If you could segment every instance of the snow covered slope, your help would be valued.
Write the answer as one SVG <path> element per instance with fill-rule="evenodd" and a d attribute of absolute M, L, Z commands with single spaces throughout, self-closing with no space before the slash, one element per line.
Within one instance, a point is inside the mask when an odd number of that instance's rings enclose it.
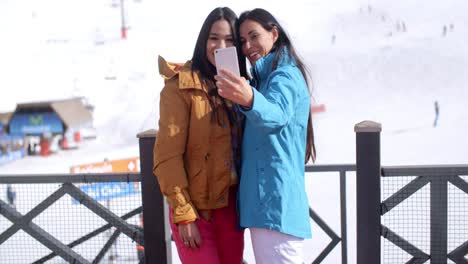
<path fill-rule="evenodd" d="M 73 96 L 86 96 L 95 107 L 95 124 L 98 129 L 98 139 L 86 143 L 79 150 L 62 152 L 48 158 L 30 157 L 0 167 L 0 174 L 25 173 L 68 172 L 70 165 L 129 157 L 138 155 L 136 134 L 144 130 L 157 127 L 159 91 L 162 87 L 162 80 L 157 73 L 156 57 L 162 54 L 167 60 L 182 62 L 190 58 L 199 29 L 207 13 L 217 6 L 230 6 L 237 12 L 261 6 L 273 12 L 284 25 L 310 69 L 315 100 L 326 105 L 326 112 L 315 115 L 315 125 L 319 164 L 334 163 L 355 163 L 355 145 L 353 126 L 366 118 L 382 123 L 382 161 L 384 165 L 467 163 L 468 151 L 468 112 L 465 106 L 468 99 L 468 49 L 466 45 L 468 34 L 468 2 L 462 0 L 432 1 L 378 0 L 299 0 L 288 6 L 282 1 L 188 1 L 125 0 L 128 28 L 128 39 L 120 39 L 120 1 L 102 0 L 69 1 L 65 0 L 1 0 L 0 5 L 1 42 L 0 59 L 0 111 L 12 111 L 18 102 L 55 99 Z M 336 183 L 334 179 L 308 177 L 309 200 L 328 219 L 334 219 L 327 203 L 322 206 L 314 202 L 324 196 L 329 196 Z M 437 100 L 440 105 L 439 127 L 432 127 L 434 116 L 433 102 Z M 317 230 L 312 241 L 308 241 L 306 247 L 315 249 L 325 246 L 315 244 L 324 236 Z M 332 258 L 324 263 L 336 263 L 339 254 L 334 251 Z M 307 260 L 317 255 L 317 249 L 306 253 Z M 245 250 L 247 258 L 252 264 L 252 252 L 250 248 Z M 350 260 L 353 253 L 350 245 Z"/>

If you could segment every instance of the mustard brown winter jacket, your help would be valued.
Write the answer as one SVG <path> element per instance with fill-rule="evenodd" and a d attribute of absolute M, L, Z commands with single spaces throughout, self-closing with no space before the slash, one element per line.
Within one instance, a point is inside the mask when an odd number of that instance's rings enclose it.
<path fill-rule="evenodd" d="M 162 192 L 166 197 L 172 210 L 174 223 L 198 219 L 198 211 L 227 207 L 229 187 L 238 182 L 237 175 L 233 169 L 233 164 L 231 143 L 231 126 L 226 112 L 222 106 L 220 100 L 216 100 L 214 110 L 210 104 L 208 92 L 215 84 L 208 82 L 203 82 L 197 72 L 192 73 L 190 61 L 184 64 L 169 63 L 160 56 L 158 60 L 160 74 L 165 80 L 165 85 L 160 94 L 160 110 L 159 129 L 154 147 L 154 161 L 153 172 L 157 178 Z M 217 111 L 215 116 L 217 120 L 213 121 L 212 111 Z"/>

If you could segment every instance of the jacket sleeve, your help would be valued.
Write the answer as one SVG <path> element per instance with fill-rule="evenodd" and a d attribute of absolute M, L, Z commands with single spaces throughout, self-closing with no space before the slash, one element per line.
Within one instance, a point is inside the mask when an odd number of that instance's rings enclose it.
<path fill-rule="evenodd" d="M 184 164 L 183 155 L 185 151 L 189 125 L 190 107 L 189 103 L 186 101 L 176 85 L 166 85 L 160 93 L 160 108 L 159 131 L 157 135 L 154 147 L 154 154 L 153 173 L 157 177 L 161 191 L 166 197 L 173 211 L 173 222 L 176 223 L 183 221 L 194 220 L 198 217 L 197 212 L 191 201 L 188 191 L 188 182 Z M 170 79 L 168 82 L 175 81 Z"/>
<path fill-rule="evenodd" d="M 295 76 L 296 74 L 280 70 L 278 70 L 271 73 L 269 80 L 268 86 L 263 94 L 256 89 L 252 87 L 254 99 L 251 109 L 241 109 L 241 110 L 251 122 L 252 125 L 260 127 L 268 131 L 280 128 L 288 124 L 294 113 L 294 110 L 298 102 L 299 94 L 298 90 L 303 86 L 298 84 L 300 80 L 299 76 Z"/>

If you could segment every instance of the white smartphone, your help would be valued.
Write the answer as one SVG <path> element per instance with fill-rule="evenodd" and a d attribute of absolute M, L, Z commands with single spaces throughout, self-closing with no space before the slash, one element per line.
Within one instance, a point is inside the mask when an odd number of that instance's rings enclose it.
<path fill-rule="evenodd" d="M 224 48 L 216 49 L 215 52 L 215 63 L 216 61 L 217 74 L 221 76 L 220 69 L 226 69 L 231 71 L 238 76 L 240 76 L 239 64 L 238 61 L 237 52 L 235 47 L 227 47 L 229 48 Z"/>

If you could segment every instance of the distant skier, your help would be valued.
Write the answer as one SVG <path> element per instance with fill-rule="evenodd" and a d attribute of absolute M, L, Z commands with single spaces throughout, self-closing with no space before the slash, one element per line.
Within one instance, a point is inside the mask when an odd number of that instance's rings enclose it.
<path fill-rule="evenodd" d="M 435 117 L 433 125 L 433 127 L 436 127 L 437 125 L 438 120 L 439 116 L 439 106 L 438 101 L 435 101 L 434 103 Z"/>
<path fill-rule="evenodd" d="M 13 188 L 9 183 L 7 186 L 7 199 L 9 204 L 14 208 L 15 208 L 16 193 L 13 189 Z"/>

